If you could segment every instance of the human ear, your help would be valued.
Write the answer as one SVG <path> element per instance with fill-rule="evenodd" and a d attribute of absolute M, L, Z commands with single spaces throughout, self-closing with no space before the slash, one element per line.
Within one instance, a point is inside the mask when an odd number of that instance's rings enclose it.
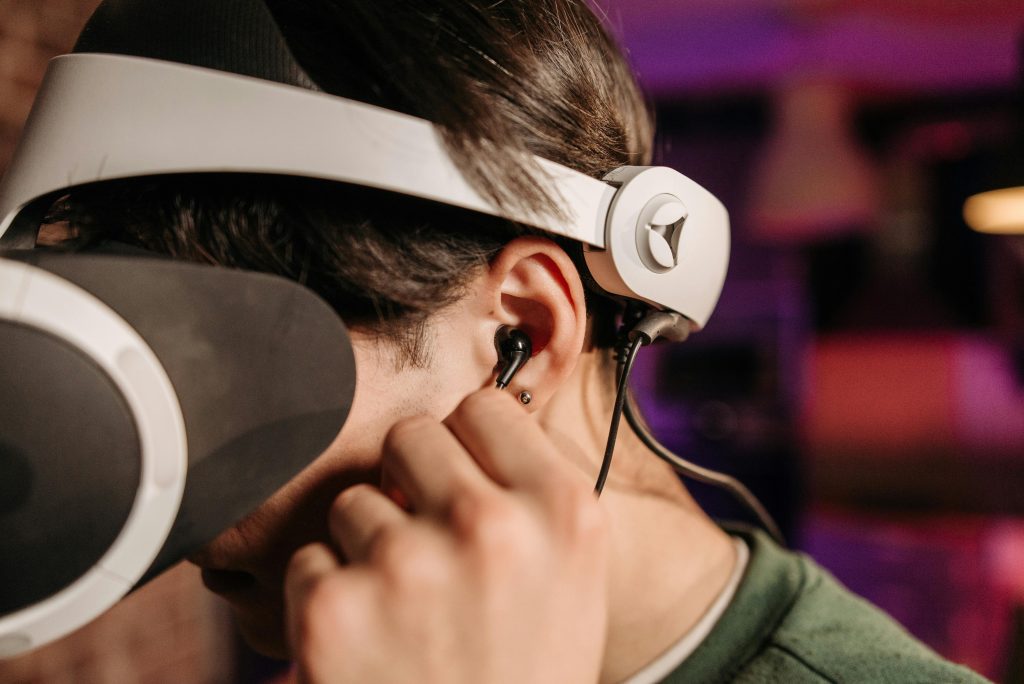
<path fill-rule="evenodd" d="M 479 293 L 486 305 L 481 333 L 485 343 L 489 333 L 493 345 L 493 335 L 501 325 L 513 326 L 528 335 L 532 344 L 532 358 L 516 375 L 508 389 L 517 395 L 525 389 L 531 396 L 530 408 L 540 408 L 572 373 L 583 347 L 587 324 L 583 285 L 575 265 L 562 248 L 552 241 L 544 238 L 530 236 L 517 238 L 506 245 L 491 262 L 482 280 Z"/>

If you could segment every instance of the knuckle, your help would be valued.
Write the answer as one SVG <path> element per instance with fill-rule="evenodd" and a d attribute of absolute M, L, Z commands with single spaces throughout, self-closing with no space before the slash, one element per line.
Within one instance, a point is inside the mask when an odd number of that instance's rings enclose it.
<path fill-rule="evenodd" d="M 459 501 L 458 528 L 461 537 L 479 557 L 499 563 L 509 562 L 521 555 L 532 556 L 539 542 L 536 522 L 524 507 L 502 496 L 489 496 Z"/>
<path fill-rule="evenodd" d="M 412 563 L 401 566 L 400 571 L 393 576 L 393 581 L 399 596 L 405 596 L 414 599 L 430 595 L 438 595 L 448 586 L 451 575 L 448 565 L 439 554 L 427 554 L 419 556 L 416 563 Z"/>
<path fill-rule="evenodd" d="M 424 431 L 433 425 L 436 421 L 427 416 L 414 416 L 400 419 L 389 429 L 384 442 L 384 452 L 385 456 L 399 452 L 418 442 L 422 437 Z"/>
<path fill-rule="evenodd" d="M 360 483 L 351 486 L 343 490 L 337 495 L 332 503 L 330 511 L 330 515 L 347 515 L 356 502 L 374 489 L 370 484 Z"/>
<path fill-rule="evenodd" d="M 598 542 L 607 537 L 609 524 L 606 512 L 590 490 L 579 487 L 573 487 L 567 491 L 556 514 L 559 520 L 558 526 L 571 542 L 582 543 Z"/>
<path fill-rule="evenodd" d="M 455 497 L 451 504 L 450 517 L 453 528 L 457 534 L 470 533 L 482 517 L 488 514 L 490 510 L 503 504 L 496 500 L 501 496 L 473 488 L 468 488 Z"/>
<path fill-rule="evenodd" d="M 313 550 L 311 545 L 307 545 L 300 548 L 292 554 L 288 561 L 286 569 L 286 576 L 301 577 L 306 575 L 305 570 L 310 560 Z"/>
<path fill-rule="evenodd" d="M 326 647 L 324 640 L 335 638 L 346 630 L 342 612 L 337 609 L 338 605 L 343 605 L 346 600 L 344 585 L 329 578 L 323 578 L 311 583 L 303 602 L 298 608 L 294 623 L 296 640 L 301 656 L 314 657 Z"/>
<path fill-rule="evenodd" d="M 310 543 L 300 548 L 291 555 L 287 562 L 284 575 L 286 584 L 295 587 L 303 594 L 307 593 L 321 577 L 321 573 L 316 572 L 322 552 L 321 545 L 317 543 Z"/>
<path fill-rule="evenodd" d="M 474 490 L 469 490 L 457 497 L 452 504 L 452 525 L 460 537 L 472 537 L 476 535 L 485 518 L 501 515 L 501 510 L 505 505 L 498 496 L 487 494 Z"/>
<path fill-rule="evenodd" d="M 300 549 L 289 558 L 285 567 L 285 578 L 286 588 L 290 588 L 294 587 L 304 591 L 308 584 L 308 574 L 306 571 L 307 564 L 305 558 L 305 549 Z"/>
<path fill-rule="evenodd" d="M 311 625 L 316 626 L 326 621 L 333 621 L 337 613 L 332 608 L 344 600 L 345 596 L 344 584 L 334 581 L 332 577 L 324 577 L 313 583 L 308 592 L 304 611 Z"/>
<path fill-rule="evenodd" d="M 602 539 L 608 535 L 608 522 L 605 510 L 595 502 L 591 502 L 586 505 L 576 508 L 571 528 L 575 534 L 574 536 L 580 539 Z"/>
<path fill-rule="evenodd" d="M 449 576 L 449 566 L 444 557 L 432 543 L 422 535 L 404 532 L 388 534 L 375 546 L 374 561 L 378 563 L 387 582 L 398 596 L 413 598 L 435 591 L 445 585 Z"/>
<path fill-rule="evenodd" d="M 385 570 L 400 566 L 407 562 L 415 562 L 417 556 L 421 551 L 415 538 L 404 530 L 394 527 L 385 527 L 376 533 L 370 545 L 369 559 L 371 563 Z"/>
<path fill-rule="evenodd" d="M 487 420 L 496 413 L 507 413 L 511 401 L 510 397 L 503 393 L 488 389 L 475 392 L 466 397 L 458 406 L 451 416 L 457 422 L 473 423 Z"/>
<path fill-rule="evenodd" d="M 553 473 L 551 478 L 547 479 L 540 493 L 542 504 L 554 534 L 567 540 L 582 539 L 591 534 L 600 534 L 609 524 L 606 511 L 595 494 L 589 481 L 569 475 L 560 475 Z"/>

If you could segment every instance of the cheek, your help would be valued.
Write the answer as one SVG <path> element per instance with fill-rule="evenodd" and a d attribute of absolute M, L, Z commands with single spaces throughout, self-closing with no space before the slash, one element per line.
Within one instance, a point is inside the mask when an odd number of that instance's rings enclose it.
<path fill-rule="evenodd" d="M 200 554 L 207 564 L 248 572 L 256 578 L 258 588 L 251 595 L 232 600 L 239 624 L 248 641 L 262 652 L 279 656 L 282 647 L 282 594 L 284 571 L 291 556 L 301 546 L 314 541 L 329 542 L 327 519 L 330 506 L 340 492 L 358 483 L 379 484 L 381 449 L 388 431 L 399 419 L 424 414 L 443 419 L 472 387 L 460 392 L 454 376 L 444 370 L 450 359 L 424 368 L 396 370 L 392 360 L 385 358 L 371 345 L 356 345 L 358 379 L 353 408 L 342 430 L 327 450 L 251 514 L 220 536 Z"/>
<path fill-rule="evenodd" d="M 248 515 L 215 539 L 201 555 L 209 565 L 247 572 L 253 575 L 264 592 L 277 592 L 283 583 L 285 567 L 292 554 L 299 548 L 314 541 L 328 542 L 327 516 L 330 506 L 339 492 L 358 483 L 378 483 L 379 475 L 376 468 L 338 463 L 331 452 L 327 452 Z"/>
<path fill-rule="evenodd" d="M 327 516 L 331 503 L 341 491 L 357 483 L 379 484 L 379 465 L 382 445 L 389 429 L 401 418 L 423 414 L 444 417 L 450 409 L 439 397 L 444 391 L 437 379 L 438 373 L 418 368 L 396 371 L 391 361 L 383 358 L 374 350 L 356 347 L 358 375 L 357 391 L 351 412 L 342 430 L 325 452 L 254 511 L 208 546 L 206 556 L 212 564 L 241 569 L 254 574 L 268 589 L 283 580 L 283 570 L 294 551 L 311 541 L 328 541 Z"/>

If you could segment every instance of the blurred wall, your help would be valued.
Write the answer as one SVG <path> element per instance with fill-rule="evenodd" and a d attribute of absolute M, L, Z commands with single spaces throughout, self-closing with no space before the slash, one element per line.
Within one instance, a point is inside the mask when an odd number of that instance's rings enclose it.
<path fill-rule="evenodd" d="M 75 37 L 100 0 L 0 0 L 0 169 L 6 167 L 23 124 L 28 114 L 36 91 L 44 73 L 47 61 L 53 56 L 69 50 L 73 44 Z"/>
<path fill-rule="evenodd" d="M 659 159 L 715 192 L 730 211 L 733 239 L 730 272 L 718 307 L 705 330 L 682 345 L 655 347 L 640 359 L 633 382 L 647 418 L 664 443 L 702 465 L 731 472 L 745 482 L 781 520 L 791 546 L 808 552 L 855 592 L 873 601 L 937 651 L 1000 682 L 1024 682 L 1024 369 L 1024 236 L 981 235 L 965 225 L 960 208 L 1024 137 L 1024 4 L 1017 0 L 595 0 L 605 8 L 658 112 Z M 727 519 L 746 515 L 729 497 L 687 484 L 708 512 Z"/>

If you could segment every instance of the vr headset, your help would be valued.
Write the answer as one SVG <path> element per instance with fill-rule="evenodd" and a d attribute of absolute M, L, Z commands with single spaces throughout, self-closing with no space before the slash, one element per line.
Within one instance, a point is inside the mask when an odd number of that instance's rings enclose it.
<path fill-rule="evenodd" d="M 730 221 L 722 203 L 697 183 L 666 167 L 621 167 L 599 181 L 538 157 L 541 181 L 561 200 L 564 217 L 500 209 L 465 181 L 431 122 L 316 91 L 290 53 L 273 17 L 261 0 L 209 3 L 204 0 L 105 0 L 86 28 L 74 53 L 53 59 L 0 190 L 0 655 L 16 655 L 61 637 L 103 613 L 125 594 L 192 552 L 252 510 L 323 452 L 344 425 L 354 394 L 356 369 L 345 326 L 313 292 L 279 277 L 172 261 L 124 248 L 72 254 L 35 249 L 39 228 L 52 205 L 72 188 L 101 181 L 177 173 L 260 173 L 321 179 L 391 191 L 518 222 L 582 242 L 591 279 L 605 292 L 682 315 L 680 337 L 705 325 L 719 297 L 728 265 Z M 230 36 L 242 26 L 261 38 L 264 58 L 254 63 L 250 53 L 200 49 L 188 39 L 199 24 L 208 35 Z"/>

